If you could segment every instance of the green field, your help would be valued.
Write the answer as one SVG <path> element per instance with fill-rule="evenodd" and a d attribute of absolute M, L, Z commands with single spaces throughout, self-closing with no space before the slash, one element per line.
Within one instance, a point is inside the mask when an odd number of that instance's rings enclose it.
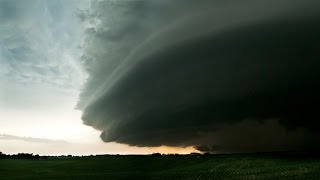
<path fill-rule="evenodd" d="M 290 157 L 258 155 L 213 155 L 209 156 L 112 156 L 94 157 L 54 158 L 34 160 L 14 159 L 0 159 L 0 180 L 5 179 L 320 179 L 320 159 L 308 157 Z"/>

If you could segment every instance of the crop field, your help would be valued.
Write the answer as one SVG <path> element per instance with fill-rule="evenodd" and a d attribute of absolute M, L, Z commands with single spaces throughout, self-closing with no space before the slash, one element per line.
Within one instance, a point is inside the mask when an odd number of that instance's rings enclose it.
<path fill-rule="evenodd" d="M 320 179 L 320 157 L 306 157 L 259 155 L 221 155 L 199 156 L 135 156 L 114 156 L 54 158 L 33 160 L 21 159 L 0 159 L 0 180 L 11 179 Z"/>

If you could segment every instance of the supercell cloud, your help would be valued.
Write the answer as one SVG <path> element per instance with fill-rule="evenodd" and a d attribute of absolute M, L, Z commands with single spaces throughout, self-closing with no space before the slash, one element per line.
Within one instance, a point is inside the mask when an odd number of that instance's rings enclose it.
<path fill-rule="evenodd" d="M 158 146 L 162 145 L 181 146 L 194 146 L 203 151 L 242 152 L 284 150 L 302 150 L 319 148 L 319 139 L 320 61 L 320 3 L 312 0 L 257 1 L 251 0 L 239 1 L 233 0 L 227 1 L 161 0 L 129 0 L 115 1 L 106 1 L 92 1 L 91 9 L 79 12 L 78 16 L 87 25 L 86 36 L 82 59 L 89 74 L 87 82 L 80 96 L 78 108 L 83 110 L 83 123 L 102 131 L 101 137 L 104 142 L 115 142 L 138 146 Z"/>

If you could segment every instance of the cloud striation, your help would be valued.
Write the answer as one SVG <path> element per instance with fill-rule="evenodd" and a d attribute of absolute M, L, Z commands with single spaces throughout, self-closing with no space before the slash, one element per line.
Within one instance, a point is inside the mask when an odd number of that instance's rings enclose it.
<path fill-rule="evenodd" d="M 90 76 L 81 94 L 78 108 L 83 110 L 82 120 L 85 124 L 102 131 L 101 137 L 104 142 L 115 142 L 138 146 L 158 146 L 162 145 L 181 146 L 194 146 L 203 151 L 232 152 L 272 151 L 277 150 L 302 150 L 318 148 L 319 129 L 320 71 L 320 19 L 319 2 L 310 0 L 258 1 L 249 0 L 241 1 L 216 1 L 206 0 L 197 2 L 192 0 L 162 1 L 151 0 L 125 1 L 93 1 L 90 9 L 79 13 L 80 19 L 88 25 L 82 59 Z"/>

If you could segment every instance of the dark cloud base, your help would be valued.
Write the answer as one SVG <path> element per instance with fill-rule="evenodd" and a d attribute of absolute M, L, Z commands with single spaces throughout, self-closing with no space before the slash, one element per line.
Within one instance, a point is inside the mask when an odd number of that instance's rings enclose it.
<path fill-rule="evenodd" d="M 319 60 L 320 54 L 320 16 L 277 17 L 231 28 L 218 33 L 214 32 L 202 34 L 182 40 L 159 49 L 143 54 L 148 49 L 144 48 L 136 51 L 132 57 L 140 57 L 138 62 L 128 66 L 111 85 L 84 109 L 83 119 L 84 123 L 102 131 L 101 137 L 104 142 L 115 142 L 138 146 L 158 146 L 162 145 L 181 146 L 196 146 L 199 150 L 206 151 L 235 152 L 319 149 L 320 143 L 315 139 L 319 138 L 319 120 L 320 64 Z M 151 40 L 149 44 L 158 42 Z"/>

